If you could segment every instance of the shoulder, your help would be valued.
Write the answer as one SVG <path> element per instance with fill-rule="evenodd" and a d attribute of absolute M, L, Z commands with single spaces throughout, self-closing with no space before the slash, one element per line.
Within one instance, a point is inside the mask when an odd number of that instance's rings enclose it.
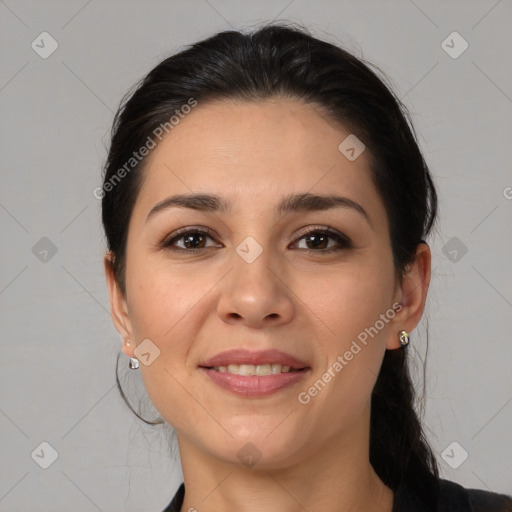
<path fill-rule="evenodd" d="M 454 482 L 440 479 L 439 492 L 439 512 L 512 512 L 512 497 L 506 495 L 478 489 L 472 489 L 466 488 Z"/>

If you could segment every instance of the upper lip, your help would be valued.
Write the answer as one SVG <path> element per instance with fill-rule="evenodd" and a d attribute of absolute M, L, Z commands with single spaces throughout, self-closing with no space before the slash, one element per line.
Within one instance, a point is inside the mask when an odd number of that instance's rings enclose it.
<path fill-rule="evenodd" d="M 295 369 L 302 369 L 308 367 L 307 363 L 287 353 L 274 349 L 270 350 L 252 351 L 241 349 L 233 349 L 218 354 L 200 364 L 201 367 L 210 367 L 227 366 L 231 364 L 246 364 L 250 365 L 275 364 L 285 365 Z"/>

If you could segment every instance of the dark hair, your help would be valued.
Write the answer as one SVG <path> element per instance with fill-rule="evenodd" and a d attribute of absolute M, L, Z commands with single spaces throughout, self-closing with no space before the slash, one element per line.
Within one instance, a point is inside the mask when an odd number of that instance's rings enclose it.
<path fill-rule="evenodd" d="M 158 64 L 137 86 L 135 92 L 123 100 L 114 120 L 111 145 L 105 169 L 104 186 L 109 183 L 137 150 L 142 147 L 161 126 L 169 123 L 170 117 L 192 99 L 200 104 L 223 99 L 250 101 L 275 97 L 285 97 L 301 100 L 316 107 L 322 115 L 346 127 L 366 145 L 372 158 L 372 178 L 386 208 L 396 275 L 400 280 L 408 264 L 414 261 L 417 247 L 432 230 L 437 214 L 437 196 L 431 176 L 420 150 L 408 112 L 391 90 L 369 65 L 338 46 L 312 37 L 306 29 L 271 23 L 256 31 L 246 34 L 236 31 L 225 31 L 192 45 Z M 370 436 L 370 462 L 384 483 L 396 491 L 401 483 L 406 483 L 435 507 L 439 477 L 435 458 L 424 436 L 414 403 L 415 396 L 407 364 L 407 350 L 387 350 L 372 394 Z M 129 221 L 142 181 L 143 159 L 107 192 L 102 198 L 102 217 L 109 249 L 114 255 L 113 268 L 117 280 L 124 293 L 125 251 Z M 119 391 L 130 408 L 119 382 L 116 370 Z"/>

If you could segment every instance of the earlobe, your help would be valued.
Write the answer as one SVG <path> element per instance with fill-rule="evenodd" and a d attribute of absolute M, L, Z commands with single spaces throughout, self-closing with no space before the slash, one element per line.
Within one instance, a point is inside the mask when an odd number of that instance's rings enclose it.
<path fill-rule="evenodd" d="M 132 328 L 128 312 L 126 299 L 115 277 L 113 262 L 113 255 L 110 250 L 105 254 L 104 261 L 104 265 L 110 303 L 110 311 L 113 323 L 116 328 L 123 338 L 123 344 L 122 348 L 124 353 L 129 356 L 132 356 L 134 347 L 130 344 L 130 340 L 133 339 Z"/>
<path fill-rule="evenodd" d="M 400 289 L 401 295 L 401 309 L 395 316 L 388 338 L 386 348 L 392 350 L 400 347 L 400 332 L 404 330 L 409 333 L 414 330 L 419 323 L 423 314 L 425 303 L 430 282 L 431 266 L 431 254 L 429 246 L 424 241 L 417 245 L 416 257 L 413 263 L 407 266 L 403 276 Z"/>
<path fill-rule="evenodd" d="M 135 347 L 129 338 L 123 337 L 122 340 L 122 350 L 125 355 L 131 358 L 135 357 L 134 356 L 134 351 Z"/>

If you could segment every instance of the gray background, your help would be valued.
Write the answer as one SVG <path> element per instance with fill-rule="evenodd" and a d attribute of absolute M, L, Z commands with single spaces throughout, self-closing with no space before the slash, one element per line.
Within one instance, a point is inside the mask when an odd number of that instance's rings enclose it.
<path fill-rule="evenodd" d="M 421 144 L 439 189 L 441 221 L 432 241 L 433 273 L 427 311 L 419 327 L 412 334 L 412 347 L 418 367 L 424 351 L 428 316 L 429 345 L 425 410 L 427 431 L 439 459 L 443 476 L 468 486 L 511 493 L 512 353 L 512 235 L 512 174 L 511 170 L 512 62 L 511 0 L 453 1 L 262 1 L 204 0 L 153 2 L 83 0 L 43 1 L 0 0 L 1 46 L 0 87 L 1 172 L 0 213 L 2 244 L 0 283 L 1 328 L 0 415 L 0 511 L 8 511 L 96 511 L 159 511 L 167 504 L 182 478 L 178 462 L 170 457 L 162 428 L 148 428 L 130 414 L 115 388 L 114 367 L 121 340 L 111 323 L 102 264 L 104 240 L 100 224 L 100 203 L 92 194 L 100 182 L 112 116 L 124 92 L 164 57 L 187 44 L 223 29 L 249 27 L 274 18 L 305 23 L 316 35 L 341 44 L 378 65 L 391 78 L 391 82 L 412 113 Z M 46 30 L 60 45 L 50 57 L 43 59 L 30 45 Z M 470 45 L 457 59 L 449 55 L 440 44 L 456 30 Z M 38 446 L 45 441 L 57 451 L 58 459 L 45 470 L 34 461 L 49 462 L 50 449 Z M 453 442 L 445 457 L 454 466 L 467 450 L 469 457 L 456 470 L 440 455 Z M 134 371 L 126 385 L 142 389 Z M 461 48 L 459 41 L 447 39 L 452 51 Z M 49 248 L 45 236 L 58 248 L 54 256 Z M 415 376 L 421 390 L 421 370 Z"/>

